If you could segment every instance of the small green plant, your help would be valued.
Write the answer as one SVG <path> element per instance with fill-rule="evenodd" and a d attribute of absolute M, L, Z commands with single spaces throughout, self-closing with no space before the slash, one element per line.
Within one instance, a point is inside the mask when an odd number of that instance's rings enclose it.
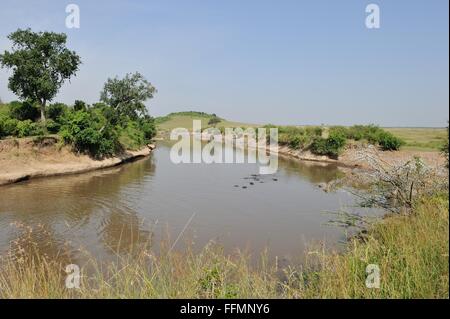
<path fill-rule="evenodd" d="M 60 134 L 66 144 L 71 144 L 76 151 L 88 154 L 95 158 L 100 158 L 113 155 L 120 150 L 120 146 L 117 133 L 113 126 L 102 116 L 100 112 L 94 112 L 78 111 L 69 114 L 65 121 L 65 123 L 61 129 Z"/>
<path fill-rule="evenodd" d="M 39 118 L 40 112 L 39 114 L 39 109 L 32 103 L 28 101 L 23 102 L 15 101 L 14 101 L 10 103 L 9 113 L 10 112 L 11 117 L 20 121 L 22 121 L 29 120 L 34 121 Z"/>
<path fill-rule="evenodd" d="M 402 145 L 404 145 L 404 141 L 402 140 L 390 133 L 385 131 L 382 131 L 377 134 L 376 139 L 382 150 L 386 151 L 390 151 L 399 150 Z"/>
<path fill-rule="evenodd" d="M 16 136 L 17 132 L 17 123 L 20 122 L 16 119 L 11 118 L 7 116 L 2 115 L 1 117 L 0 115 L 0 137 L 12 136 Z"/>
<path fill-rule="evenodd" d="M 56 122 L 60 123 L 61 118 L 65 115 L 68 110 L 69 109 L 67 105 L 63 103 L 54 103 L 50 105 L 47 108 L 46 114 L 47 118 L 51 119 Z"/>
<path fill-rule="evenodd" d="M 83 101 L 79 100 L 75 100 L 73 108 L 76 111 L 86 111 L 87 109 L 87 104 Z"/>
<path fill-rule="evenodd" d="M 33 135 L 36 130 L 36 125 L 30 120 L 27 120 L 23 121 L 19 121 L 17 124 L 17 136 L 20 137 L 25 137 Z"/>
<path fill-rule="evenodd" d="M 146 142 L 148 142 L 153 138 L 156 136 L 157 130 L 156 132 L 155 120 L 148 116 L 139 120 L 139 126 L 143 133 L 146 140 Z"/>
<path fill-rule="evenodd" d="M 145 144 L 146 140 L 144 133 L 139 127 L 137 123 L 133 121 L 129 121 L 125 127 L 120 129 L 119 136 L 119 142 L 127 149 L 133 150 L 137 150 Z"/>
<path fill-rule="evenodd" d="M 297 149 L 303 149 L 307 141 L 307 137 L 306 137 L 303 135 L 297 135 L 291 138 L 290 137 L 288 144 L 290 148 Z"/>
<path fill-rule="evenodd" d="M 333 158 L 337 158 L 341 153 L 343 149 L 346 144 L 346 138 L 342 134 L 336 133 L 330 133 L 329 137 L 327 138 L 318 137 L 314 139 L 311 145 L 311 150 L 313 154 L 320 155 L 325 155 Z"/>
<path fill-rule="evenodd" d="M 57 122 L 52 119 L 47 119 L 45 123 L 47 131 L 50 133 L 54 134 L 58 133 L 61 127 L 61 124 L 58 122 Z"/>
<path fill-rule="evenodd" d="M 212 125 L 214 127 L 223 120 L 220 119 L 220 118 L 215 115 L 214 115 L 209 119 L 208 124 L 208 125 Z"/>

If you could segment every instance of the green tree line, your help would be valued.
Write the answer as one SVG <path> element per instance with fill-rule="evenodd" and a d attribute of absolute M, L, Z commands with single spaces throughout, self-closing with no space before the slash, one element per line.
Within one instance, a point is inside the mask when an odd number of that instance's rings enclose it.
<path fill-rule="evenodd" d="M 66 47 L 67 35 L 51 32 L 34 32 L 29 29 L 25 30 L 20 29 L 7 36 L 12 42 L 12 50 L 0 54 L 0 65 L 13 73 L 8 80 L 8 88 L 22 100 L 0 105 L 0 138 L 7 136 L 25 137 L 51 133 L 60 135 L 65 143 L 72 146 L 77 152 L 86 153 L 97 158 L 114 155 L 126 149 L 138 149 L 155 136 L 156 132 L 154 119 L 150 116 L 144 103 L 153 97 L 157 89 L 139 73 L 130 73 L 122 78 L 108 78 L 100 95 L 100 102 L 90 105 L 78 99 L 71 105 L 60 103 L 51 103 L 66 80 L 76 75 L 82 60 L 77 54 Z"/>

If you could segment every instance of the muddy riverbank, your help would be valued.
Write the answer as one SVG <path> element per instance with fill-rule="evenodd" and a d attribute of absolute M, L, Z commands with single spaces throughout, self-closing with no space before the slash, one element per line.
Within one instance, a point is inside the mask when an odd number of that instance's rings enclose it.
<path fill-rule="evenodd" d="M 48 137 L 43 139 L 29 138 L 0 140 L 0 186 L 36 178 L 74 174 L 82 173 L 105 168 L 113 167 L 132 160 L 150 155 L 155 145 L 149 145 L 137 151 L 125 151 L 121 154 L 116 156 L 99 160 L 94 159 L 87 155 L 74 153 L 69 147 L 61 145 L 57 137 Z"/>

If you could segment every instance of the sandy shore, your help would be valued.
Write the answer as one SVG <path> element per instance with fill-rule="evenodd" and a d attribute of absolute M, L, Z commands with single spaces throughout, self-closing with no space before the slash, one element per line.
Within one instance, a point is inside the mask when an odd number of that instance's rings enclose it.
<path fill-rule="evenodd" d="M 154 147 L 151 145 L 137 151 L 127 151 L 118 156 L 101 160 L 95 160 L 88 156 L 73 153 L 69 147 L 59 145 L 57 138 L 51 137 L 38 142 L 34 138 L 11 139 L 0 140 L 0 185 L 5 185 L 36 178 L 54 176 L 82 173 L 95 170 L 113 167 L 132 160 L 149 155 Z"/>

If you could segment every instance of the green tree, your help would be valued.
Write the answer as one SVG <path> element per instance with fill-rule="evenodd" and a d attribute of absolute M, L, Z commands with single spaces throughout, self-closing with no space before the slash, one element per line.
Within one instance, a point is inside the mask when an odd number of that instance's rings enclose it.
<path fill-rule="evenodd" d="M 119 116 L 128 116 L 133 119 L 135 119 L 147 115 L 147 110 L 144 102 L 147 100 L 152 98 L 157 91 L 155 87 L 143 77 L 140 73 L 137 72 L 133 74 L 127 74 L 123 79 L 115 78 L 113 79 L 109 78 L 105 84 L 100 96 L 100 100 L 114 108 Z"/>
<path fill-rule="evenodd" d="M 215 128 L 216 124 L 217 124 L 221 122 L 221 119 L 214 114 L 213 115 L 210 119 L 209 118 L 208 125 L 213 125 Z"/>
<path fill-rule="evenodd" d="M 41 116 L 41 120 L 45 122 L 45 110 L 46 104 L 54 98 L 65 81 L 75 74 L 81 62 L 80 58 L 74 51 L 70 51 L 66 46 L 66 35 L 62 33 L 46 32 L 33 32 L 29 29 L 23 30 L 19 29 L 11 34 L 7 37 L 13 42 L 12 52 L 6 51 L 0 55 L 0 62 L 2 67 L 12 69 L 12 74 L 9 80 L 8 87 L 23 100 L 28 99 L 39 104 Z"/>

